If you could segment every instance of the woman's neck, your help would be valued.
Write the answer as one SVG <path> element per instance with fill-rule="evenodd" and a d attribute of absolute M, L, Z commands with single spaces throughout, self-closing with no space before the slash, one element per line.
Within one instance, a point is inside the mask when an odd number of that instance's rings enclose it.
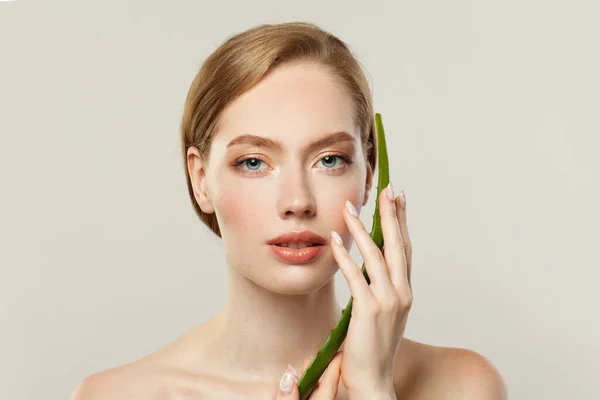
<path fill-rule="evenodd" d="M 235 379 L 278 380 L 288 364 L 292 364 L 299 372 L 304 360 L 316 354 L 341 316 L 342 310 L 337 303 L 335 293 L 335 281 L 333 277 L 321 288 L 307 295 L 286 295 L 278 294 L 261 287 L 240 274 L 232 268 L 230 272 L 229 290 L 227 303 L 221 312 L 211 320 L 205 332 L 211 337 L 210 342 L 209 356 L 216 363 L 215 368 L 227 370 L 228 377 Z"/>

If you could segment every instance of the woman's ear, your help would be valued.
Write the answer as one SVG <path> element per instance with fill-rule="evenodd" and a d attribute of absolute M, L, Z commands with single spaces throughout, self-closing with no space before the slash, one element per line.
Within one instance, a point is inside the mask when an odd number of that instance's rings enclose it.
<path fill-rule="evenodd" d="M 198 150 L 195 146 L 191 146 L 187 152 L 187 157 L 186 161 L 191 184 L 196 202 L 202 211 L 207 214 L 215 213 L 214 207 L 208 191 L 206 172 L 206 168 L 202 163 L 200 155 Z"/>

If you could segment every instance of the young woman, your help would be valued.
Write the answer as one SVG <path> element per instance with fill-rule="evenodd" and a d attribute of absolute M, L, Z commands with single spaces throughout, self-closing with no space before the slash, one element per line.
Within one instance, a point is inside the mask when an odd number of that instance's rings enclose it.
<path fill-rule="evenodd" d="M 382 191 L 379 201 L 385 247 L 381 253 L 358 217 L 371 192 L 377 157 L 373 103 L 368 83 L 359 63 L 344 42 L 312 24 L 298 22 L 258 26 L 227 39 L 204 63 L 190 87 L 181 126 L 185 171 L 191 202 L 200 220 L 223 241 L 229 273 L 228 300 L 219 313 L 169 345 L 137 361 L 88 376 L 76 389 L 73 399 L 298 399 L 297 379 L 338 321 L 342 311 L 335 298 L 334 275 L 340 268 L 354 299 L 350 328 L 343 344 L 310 399 L 458 399 L 497 400 L 507 398 L 501 375 L 486 358 L 470 350 L 427 345 L 403 337 L 412 300 L 410 281 L 412 248 L 407 231 L 405 193 L 396 194 L 392 185 Z M 372 281 L 369 286 L 348 251 L 355 240 Z"/>

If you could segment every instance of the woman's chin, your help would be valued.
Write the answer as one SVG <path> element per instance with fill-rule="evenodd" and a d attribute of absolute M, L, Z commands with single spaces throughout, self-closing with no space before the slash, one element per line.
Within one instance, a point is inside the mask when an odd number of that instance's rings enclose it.
<path fill-rule="evenodd" d="M 287 265 L 275 272 L 272 280 L 265 282 L 261 285 L 273 292 L 281 294 L 298 295 L 311 293 L 319 289 L 329 282 L 334 277 L 336 270 L 328 268 L 312 268 L 305 265 Z"/>

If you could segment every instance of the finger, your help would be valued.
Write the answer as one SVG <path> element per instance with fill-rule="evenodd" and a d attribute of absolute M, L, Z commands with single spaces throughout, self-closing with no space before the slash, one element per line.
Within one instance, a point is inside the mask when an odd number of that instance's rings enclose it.
<path fill-rule="evenodd" d="M 329 400 L 333 399 L 337 396 L 341 372 L 342 352 L 338 352 L 330 362 L 322 376 L 317 388 L 313 392 L 310 398 L 312 400 Z"/>
<path fill-rule="evenodd" d="M 282 377 L 281 377 L 276 399 L 279 400 L 299 400 L 299 393 L 297 383 L 297 377 L 295 373 L 296 371 L 290 365 L 288 367 Z"/>
<path fill-rule="evenodd" d="M 382 253 L 373 240 L 362 222 L 359 218 L 353 205 L 347 200 L 347 207 L 344 213 L 344 219 L 350 230 L 364 261 L 364 263 L 372 285 L 383 288 L 385 291 L 390 291 L 394 288 L 391 284 L 388 270 Z"/>
<path fill-rule="evenodd" d="M 394 199 L 394 193 L 393 184 L 390 182 L 384 193 L 379 196 L 379 208 L 381 216 L 381 225 L 385 248 L 384 255 L 385 263 L 389 271 L 390 280 L 394 287 L 396 293 L 402 293 L 403 290 L 409 288 L 408 284 L 404 243 L 400 229 Z"/>
<path fill-rule="evenodd" d="M 372 305 L 376 300 L 364 276 L 360 267 L 352 260 L 339 235 L 336 231 L 331 231 L 331 246 L 334 257 L 342 273 L 348 284 L 352 296 L 355 300 L 355 306 L 364 305 Z"/>
<path fill-rule="evenodd" d="M 398 195 L 395 199 L 397 218 L 399 222 L 402 236 L 404 243 L 405 252 L 406 256 L 407 274 L 409 285 L 412 289 L 411 279 L 412 273 L 411 274 L 412 258 L 412 244 L 408 230 L 407 223 L 406 206 L 406 202 L 404 202 L 404 207 L 402 207 L 402 195 L 406 199 L 404 191 L 402 190 L 400 195 Z"/>

